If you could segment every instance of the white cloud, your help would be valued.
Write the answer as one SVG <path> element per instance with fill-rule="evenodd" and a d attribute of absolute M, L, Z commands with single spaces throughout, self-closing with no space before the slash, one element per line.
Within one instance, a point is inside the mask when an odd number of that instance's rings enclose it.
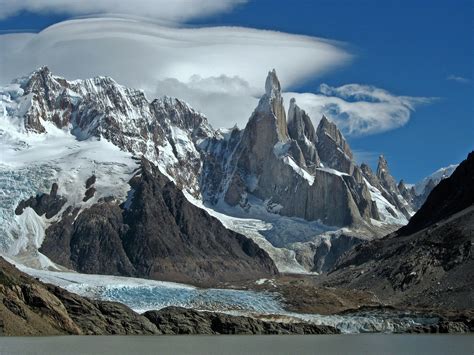
<path fill-rule="evenodd" d="M 452 81 L 458 82 L 459 83 L 468 84 L 472 81 L 470 79 L 463 77 L 454 75 L 450 75 L 445 79 Z"/>
<path fill-rule="evenodd" d="M 205 78 L 200 78 L 196 76 L 191 79 L 189 83 L 184 83 L 176 79 L 166 79 L 158 82 L 155 96 L 161 96 L 166 95 L 178 97 L 186 101 L 194 108 L 201 112 L 205 113 L 213 127 L 220 127 L 229 128 L 237 124 L 241 129 L 245 126 L 252 112 L 257 105 L 258 99 L 251 95 L 252 90 L 246 81 L 238 77 L 229 77 L 225 76 Z"/>
<path fill-rule="evenodd" d="M 108 17 L 70 20 L 56 24 L 36 34 L 8 34 L 0 36 L 0 51 L 2 58 L 0 69 L 0 83 L 6 83 L 43 65 L 49 66 L 54 73 L 72 79 L 104 75 L 111 76 L 121 84 L 145 90 L 150 98 L 158 93 L 174 95 L 187 100 L 208 116 L 213 124 L 226 127 L 238 122 L 246 122 L 253 108 L 254 98 L 262 93 L 266 75 L 271 68 L 276 68 L 284 89 L 308 78 L 312 78 L 348 62 L 351 58 L 341 44 L 318 38 L 276 32 L 235 27 L 189 28 L 169 27 L 132 19 L 121 19 Z"/>
<path fill-rule="evenodd" d="M 228 11 L 240 4 L 247 2 L 247 0 L 139 0 L 40 0 L 0 0 L 0 20 L 17 14 L 22 11 L 27 11 L 35 13 L 51 13 L 75 15 L 110 14 L 120 14 L 133 15 L 152 18 L 158 20 L 180 22 L 199 17 L 207 16 L 218 13 Z"/>
<path fill-rule="evenodd" d="M 319 89 L 320 93 L 316 94 L 308 93 L 284 93 L 287 102 L 291 97 L 295 97 L 298 105 L 307 111 L 310 116 L 318 123 L 323 114 L 335 122 L 346 135 L 366 135 L 379 133 L 400 127 L 407 123 L 412 112 L 419 105 L 431 102 L 434 98 L 400 96 L 396 96 L 385 90 L 368 85 L 350 84 L 339 87 L 332 87 L 322 83 Z"/>

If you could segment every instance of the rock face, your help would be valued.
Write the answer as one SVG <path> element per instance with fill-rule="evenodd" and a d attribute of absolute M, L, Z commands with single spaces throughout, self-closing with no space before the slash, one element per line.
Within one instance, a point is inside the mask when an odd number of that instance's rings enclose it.
<path fill-rule="evenodd" d="M 221 313 L 203 312 L 176 307 L 168 307 L 158 311 L 148 311 L 143 315 L 157 326 L 158 330 L 164 334 L 207 334 L 211 335 L 220 334 L 246 334 L 251 335 L 274 334 L 284 335 L 285 334 L 336 334 L 341 333 L 336 328 L 329 326 L 309 324 L 307 323 L 280 323 L 260 320 L 252 318 L 239 316 L 233 316 Z"/>
<path fill-rule="evenodd" d="M 474 274 L 474 264 L 472 243 L 474 223 L 474 153 L 471 152 L 466 160 L 462 162 L 452 175 L 435 187 L 422 207 L 412 218 L 407 226 L 384 238 L 356 246 L 350 253 L 340 260 L 328 278 L 327 285 L 372 290 L 382 300 L 403 306 L 439 307 L 457 309 L 472 309 L 474 305 L 472 294 L 474 279 L 468 276 Z"/>
<path fill-rule="evenodd" d="M 60 220 L 49 227 L 40 251 L 57 263 L 81 272 L 144 277 L 148 278 L 202 284 L 266 277 L 277 273 L 274 263 L 267 254 L 252 241 L 241 235 L 224 228 L 220 222 L 202 210 L 188 202 L 183 193 L 151 163 L 144 159 L 141 163 L 141 169 L 130 182 L 131 189 L 128 200 L 121 205 L 116 201 L 102 201 L 82 211 L 67 209 Z"/>

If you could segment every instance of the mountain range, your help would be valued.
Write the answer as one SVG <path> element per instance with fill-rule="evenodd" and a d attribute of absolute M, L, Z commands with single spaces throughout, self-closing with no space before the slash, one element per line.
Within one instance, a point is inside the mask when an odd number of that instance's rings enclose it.
<path fill-rule="evenodd" d="M 46 66 L 0 90 L 3 117 L 0 128 L 3 157 L 1 178 L 6 186 L 1 208 L 0 244 L 5 253 L 28 265 L 43 268 L 70 268 L 81 272 L 113 274 L 198 283 L 271 275 L 280 272 L 318 272 L 330 270 L 339 256 L 361 241 L 379 237 L 406 224 L 436 184 L 452 172 L 453 167 L 435 175 L 422 185 L 408 186 L 392 178 L 386 159 L 381 155 L 375 173 L 367 164 L 357 165 L 349 145 L 336 125 L 323 116 L 315 128 L 312 119 L 292 99 L 287 113 L 282 99 L 280 83 L 274 70 L 269 72 L 265 84 L 265 92 L 244 129 L 213 129 L 204 116 L 179 99 L 165 97 L 149 101 L 142 91 L 124 87 L 107 77 L 79 80 L 69 80 L 53 75 Z M 249 229 L 248 220 L 258 220 L 261 224 Z"/>
<path fill-rule="evenodd" d="M 0 258 L 0 333 L 9 334 L 306 334 L 337 333 L 351 328 L 360 331 L 464 332 L 474 329 L 472 309 L 472 256 L 474 152 L 462 163 L 438 170 L 414 186 L 393 178 L 387 160 L 380 155 L 376 170 L 355 162 L 352 150 L 337 125 L 324 116 L 316 123 L 292 98 L 286 111 L 276 71 L 269 71 L 263 95 L 244 129 L 214 129 L 204 116 L 177 98 L 165 97 L 149 101 L 142 91 L 127 88 L 106 77 L 70 81 L 52 74 L 46 66 L 0 89 L 0 187 L 0 252 L 7 260 Z M 141 285 L 148 279 L 186 283 L 212 292 L 211 308 L 226 301 L 225 291 L 233 290 L 231 298 L 243 298 L 243 303 L 231 304 L 232 315 L 172 307 L 136 313 L 124 305 L 99 299 L 108 286 L 84 288 L 89 299 L 33 278 L 21 270 L 62 285 L 72 281 L 72 290 L 81 292 L 78 276 L 93 278 L 123 276 Z M 155 298 L 153 291 L 176 287 L 186 300 L 186 285 L 156 283 L 137 296 L 125 283 L 125 304 L 138 297 Z M 267 313 L 245 308 L 256 300 L 277 313 Z M 314 312 L 331 317 L 314 323 Z M 277 299 L 260 300 L 257 295 L 276 295 Z M 182 302 L 168 290 L 173 304 Z M 193 289 L 202 303 L 206 297 Z M 112 287 L 112 295 L 124 292 Z"/>

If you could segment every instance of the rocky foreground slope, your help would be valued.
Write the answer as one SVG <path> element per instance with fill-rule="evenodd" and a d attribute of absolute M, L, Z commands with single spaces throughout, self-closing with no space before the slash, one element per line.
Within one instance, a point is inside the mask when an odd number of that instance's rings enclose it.
<path fill-rule="evenodd" d="M 159 311 L 149 311 L 142 315 L 136 313 L 124 305 L 114 302 L 98 301 L 84 298 L 55 286 L 44 284 L 21 272 L 0 257 L 0 335 L 124 335 L 183 334 L 334 334 L 340 332 L 331 326 L 323 326 L 306 323 L 282 323 L 260 320 L 247 317 L 225 315 L 220 313 L 200 312 L 174 307 L 165 308 Z"/>
<path fill-rule="evenodd" d="M 329 274 L 323 283 L 330 286 L 373 291 L 382 301 L 401 307 L 435 308 L 442 309 L 474 309 L 474 180 L 474 152 L 471 152 L 465 161 L 460 164 L 450 177 L 440 182 L 433 190 L 425 203 L 412 218 L 408 225 L 382 239 L 369 242 L 356 247 L 339 261 L 334 271 Z"/>

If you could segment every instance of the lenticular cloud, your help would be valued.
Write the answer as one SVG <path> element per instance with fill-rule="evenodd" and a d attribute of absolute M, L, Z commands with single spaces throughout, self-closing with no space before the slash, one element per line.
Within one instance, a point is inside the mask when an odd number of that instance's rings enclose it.
<path fill-rule="evenodd" d="M 251 87 L 260 88 L 269 69 L 275 67 L 284 83 L 290 85 L 303 78 L 313 76 L 326 71 L 349 60 L 349 56 L 338 44 L 320 39 L 277 32 L 234 27 L 192 28 L 167 27 L 130 19 L 93 18 L 67 21 L 52 26 L 36 34 L 11 34 L 0 36 L 0 44 L 2 51 L 1 81 L 5 81 L 43 65 L 48 65 L 55 73 L 70 78 L 82 78 L 97 75 L 109 75 L 126 85 L 137 86 L 154 86 L 154 81 L 173 78 L 183 82 L 188 82 L 197 76 L 204 78 L 221 76 L 238 77 L 247 82 Z"/>
<path fill-rule="evenodd" d="M 171 1 L 167 0 L 138 0 L 128 1 L 106 0 L 25 0 L 18 1 L 6 0 L 0 0 L 0 19 L 6 18 L 17 14 L 22 11 L 27 11 L 35 13 L 58 13 L 72 15 L 86 15 L 118 13 L 152 18 L 156 20 L 162 20 L 178 22 L 228 11 L 240 4 L 247 2 L 247 0 L 175 0 Z"/>
<path fill-rule="evenodd" d="M 350 60 L 350 56 L 339 43 L 312 37 L 238 27 L 185 28 L 164 26 L 140 20 L 107 17 L 70 20 L 56 24 L 36 34 L 9 34 L 0 36 L 0 50 L 2 54 L 2 64 L 0 68 L 0 83 L 4 84 L 45 64 L 56 74 L 70 79 L 91 77 L 99 75 L 112 77 L 124 85 L 145 90 L 149 95 L 166 94 L 158 85 L 165 84 L 173 91 L 178 85 L 187 87 L 185 99 L 197 109 L 210 116 L 211 122 L 220 126 L 231 126 L 237 121 L 245 122 L 252 111 L 246 105 L 254 102 L 251 97 L 262 93 L 264 80 L 269 69 L 276 68 L 283 84 L 289 87 L 303 79 L 316 76 Z M 223 102 L 232 103 L 224 119 L 219 111 L 222 104 L 214 108 L 211 98 L 216 92 Z M 237 107 L 238 99 L 243 97 L 244 109 Z"/>

